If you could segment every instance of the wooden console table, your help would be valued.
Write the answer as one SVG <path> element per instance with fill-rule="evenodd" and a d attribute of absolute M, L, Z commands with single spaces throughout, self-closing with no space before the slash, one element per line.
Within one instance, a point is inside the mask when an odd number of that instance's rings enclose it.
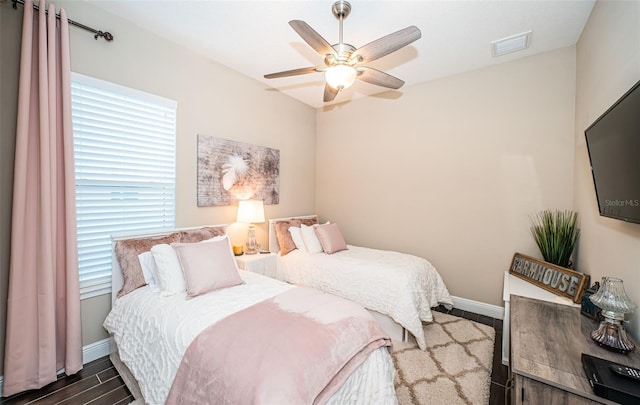
<path fill-rule="evenodd" d="M 503 295 L 504 305 L 504 310 L 502 348 L 502 363 L 509 366 L 510 340 L 510 298 L 512 294 L 544 301 L 552 302 L 563 305 L 574 306 L 580 308 L 580 304 L 574 304 L 572 300 L 559 296 L 537 286 L 513 275 L 505 270 L 504 277 Z"/>
<path fill-rule="evenodd" d="M 627 355 L 612 352 L 598 346 L 590 337 L 590 332 L 596 328 L 597 323 L 581 315 L 579 308 L 513 295 L 510 302 L 511 342 L 510 369 L 513 381 L 512 402 L 516 404 L 576 404 L 615 404 L 615 403 L 595 395 L 582 368 L 581 353 L 585 353 L 640 369 L 640 355 L 637 351 Z"/>

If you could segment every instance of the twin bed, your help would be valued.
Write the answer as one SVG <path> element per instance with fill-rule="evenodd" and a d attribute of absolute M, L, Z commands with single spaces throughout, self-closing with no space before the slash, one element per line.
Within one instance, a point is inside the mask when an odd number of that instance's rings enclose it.
<path fill-rule="evenodd" d="M 279 245 L 278 224 L 288 223 L 304 227 L 305 223 L 317 224 L 318 220 L 315 214 L 290 218 L 269 219 L 269 247 L 271 252 L 279 252 L 280 261 L 277 278 L 288 283 L 307 286 L 357 302 L 370 311 L 386 332 L 395 340 L 408 340 L 407 331 L 413 336 L 423 351 L 426 347 L 422 322 L 431 322 L 433 318 L 431 308 L 442 304 L 450 309 L 453 305 L 452 299 L 440 275 L 432 265 L 424 258 L 392 251 L 387 251 L 348 245 L 346 249 L 329 254 L 322 252 L 308 252 L 298 248 L 283 254 Z M 280 230 L 288 228 L 284 226 Z"/>
<path fill-rule="evenodd" d="M 377 321 L 357 303 L 359 297 L 349 295 L 356 287 L 343 290 L 317 287 L 329 285 L 328 278 L 317 282 L 299 272 L 297 283 L 315 288 L 301 287 L 237 269 L 229 264 L 230 246 L 224 225 L 114 238 L 113 307 L 104 324 L 117 346 L 110 357 L 135 397 L 149 404 L 178 403 L 397 403 L 393 383 L 395 371 L 389 351 L 391 341 L 387 322 L 403 325 L 424 345 L 421 323 L 418 332 L 415 319 L 431 320 L 431 302 L 451 303 L 443 283 L 438 294 L 419 299 L 422 292 L 408 284 L 384 279 L 384 269 L 375 266 L 369 270 L 370 285 L 386 285 L 386 296 L 365 305 L 375 312 Z M 343 257 L 347 264 L 336 271 L 349 275 L 346 279 L 334 276 L 340 283 L 352 277 L 349 269 L 365 256 L 382 264 L 390 260 L 410 264 L 418 259 L 381 255 L 374 250 L 351 247 L 346 251 L 323 256 Z M 178 288 L 176 280 L 157 274 L 169 263 L 154 254 L 168 246 L 172 246 L 183 271 L 184 279 Z M 301 251 L 280 257 L 283 281 L 296 282 L 295 269 L 309 267 Z M 225 283 L 233 279 L 231 286 L 207 279 L 209 269 L 226 263 Z M 409 283 L 434 283 L 433 275 L 415 279 L 409 276 Z M 151 256 L 153 252 L 158 268 L 149 271 L 143 263 Z M 209 263 L 205 266 L 194 265 L 194 259 Z M 442 281 L 433 269 L 437 286 Z M 325 265 L 334 266 L 334 262 L 319 260 Z M 416 303 L 415 310 L 407 309 Z"/>

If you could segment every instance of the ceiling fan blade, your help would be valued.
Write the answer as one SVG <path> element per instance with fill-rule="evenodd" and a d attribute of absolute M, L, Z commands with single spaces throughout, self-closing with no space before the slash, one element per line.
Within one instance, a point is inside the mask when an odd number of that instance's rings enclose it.
<path fill-rule="evenodd" d="M 363 81 L 376 85 L 393 89 L 398 89 L 404 85 L 404 81 L 386 73 L 373 68 L 367 67 L 358 67 L 357 69 L 359 72 L 357 78 Z"/>
<path fill-rule="evenodd" d="M 264 75 L 264 78 L 268 79 L 284 77 L 312 73 L 317 72 L 317 68 L 315 67 L 305 67 L 307 68 L 302 68 L 285 71 L 268 74 Z"/>
<path fill-rule="evenodd" d="M 385 36 L 367 44 L 356 50 L 353 57 L 357 57 L 359 62 L 369 62 L 380 58 L 404 47 L 418 39 L 421 38 L 421 32 L 416 26 L 410 26 Z"/>
<path fill-rule="evenodd" d="M 336 51 L 325 39 L 306 23 L 300 20 L 293 20 L 288 22 L 294 30 L 299 34 L 302 39 L 314 49 L 318 53 L 323 56 L 329 54 L 336 55 Z"/>
<path fill-rule="evenodd" d="M 331 87 L 327 84 L 325 84 L 323 101 L 325 102 L 329 102 L 334 100 L 339 91 Z"/>

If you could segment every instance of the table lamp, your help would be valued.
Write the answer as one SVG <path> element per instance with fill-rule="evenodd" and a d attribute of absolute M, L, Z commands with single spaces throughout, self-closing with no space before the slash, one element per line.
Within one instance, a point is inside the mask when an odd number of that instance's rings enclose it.
<path fill-rule="evenodd" d="M 594 294 L 589 297 L 593 304 L 601 309 L 603 319 L 597 329 L 591 332 L 591 338 L 605 348 L 622 353 L 632 352 L 635 348 L 635 344 L 628 336 L 622 324 L 625 318 L 625 314 L 633 313 L 637 307 L 629 298 L 625 292 L 622 280 L 610 277 L 603 277 L 600 289 Z"/>
<path fill-rule="evenodd" d="M 248 223 L 249 225 L 247 243 L 247 250 L 245 254 L 257 254 L 256 243 L 255 228 L 254 224 L 265 222 L 263 200 L 240 200 L 238 205 L 237 218 L 237 222 Z"/>

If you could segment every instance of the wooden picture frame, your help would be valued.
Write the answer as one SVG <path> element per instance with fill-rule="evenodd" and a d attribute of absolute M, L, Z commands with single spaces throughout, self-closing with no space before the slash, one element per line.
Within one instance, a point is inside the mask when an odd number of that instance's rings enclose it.
<path fill-rule="evenodd" d="M 582 273 L 524 255 L 520 253 L 515 253 L 511 265 L 509 269 L 509 273 L 524 280 L 553 293 L 570 299 L 575 303 L 580 303 L 583 291 L 589 286 L 590 276 Z"/>

